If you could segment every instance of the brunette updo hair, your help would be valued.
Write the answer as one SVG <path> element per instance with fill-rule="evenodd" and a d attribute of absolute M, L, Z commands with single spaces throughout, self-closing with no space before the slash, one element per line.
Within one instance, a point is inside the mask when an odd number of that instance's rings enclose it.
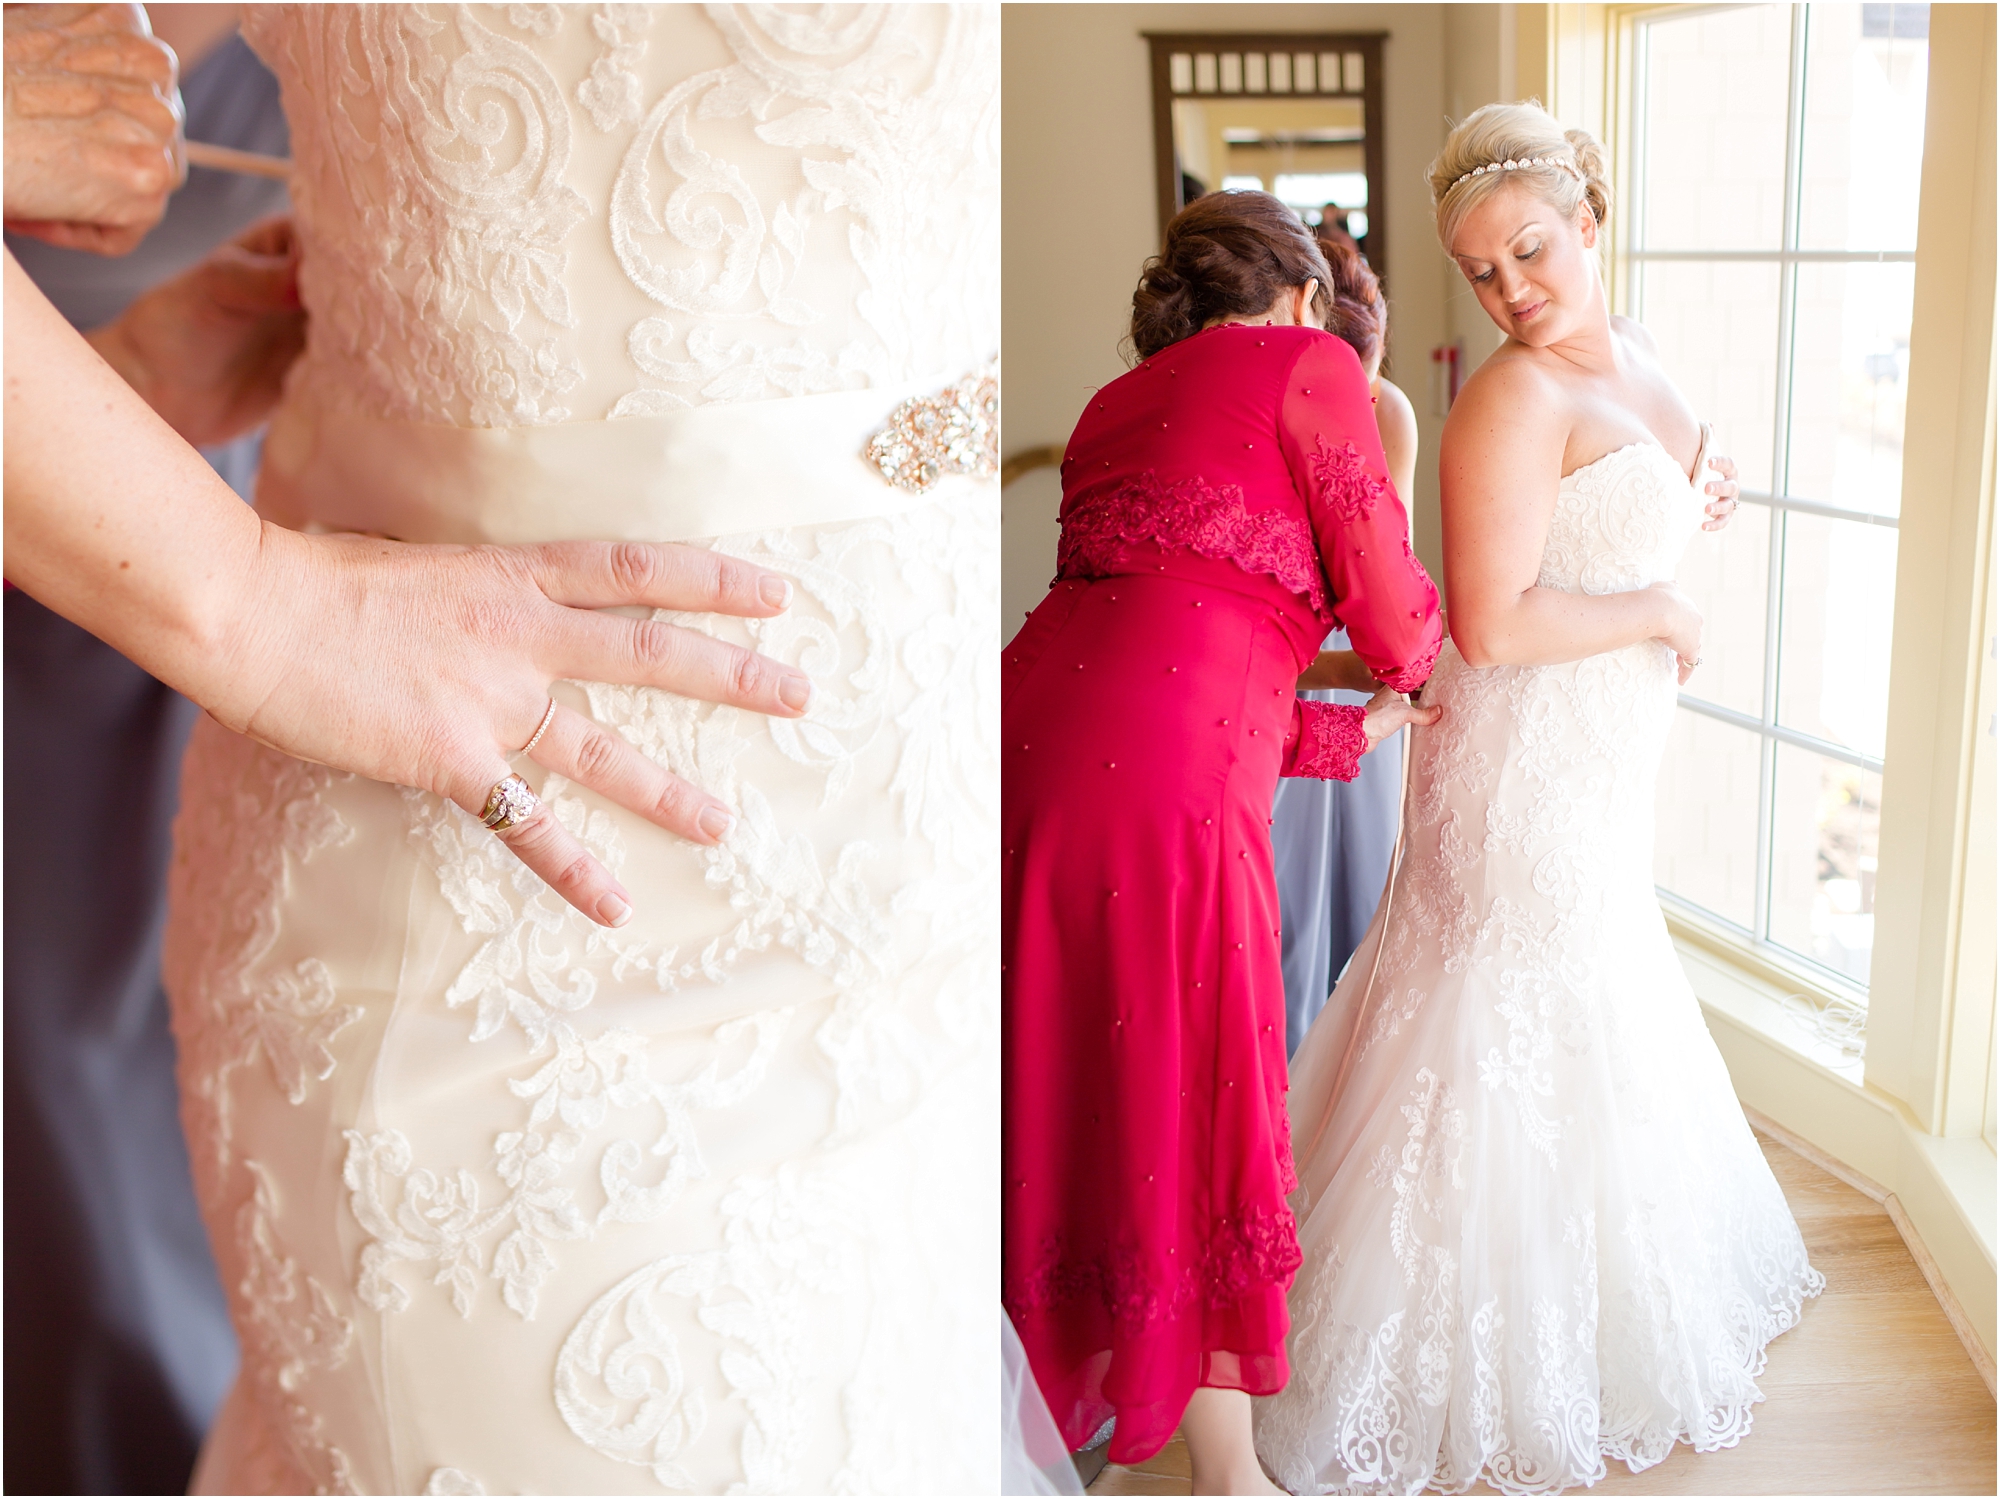
<path fill-rule="evenodd" d="M 1386 305 L 1377 276 L 1352 240 L 1343 235 L 1339 240 L 1323 237 L 1318 240 L 1330 273 L 1326 283 L 1325 329 L 1352 347 L 1365 370 L 1383 357 L 1386 328 Z"/>
<path fill-rule="evenodd" d="M 1321 247 L 1299 216 L 1274 196 L 1258 191 L 1217 191 L 1197 198 L 1169 221 L 1160 253 L 1146 263 L 1134 295 L 1130 339 L 1139 358 L 1146 358 L 1195 333 L 1213 318 L 1259 314 L 1272 306 L 1281 293 L 1313 279 L 1320 288 L 1306 314 L 1312 326 L 1323 326 L 1336 281 Z"/>
<path fill-rule="evenodd" d="M 1579 205 L 1587 205 L 1600 228 L 1608 223 L 1612 202 L 1602 145 L 1587 130 L 1566 129 L 1535 100 L 1485 105 L 1454 127 L 1428 173 L 1440 242 L 1448 255 L 1457 229 L 1469 212 L 1511 181 L 1528 188 L 1566 217 L 1573 217 Z M 1552 156 L 1561 164 L 1506 167 L 1509 162 L 1543 162 Z M 1478 176 L 1469 175 L 1479 168 L 1490 169 Z"/>

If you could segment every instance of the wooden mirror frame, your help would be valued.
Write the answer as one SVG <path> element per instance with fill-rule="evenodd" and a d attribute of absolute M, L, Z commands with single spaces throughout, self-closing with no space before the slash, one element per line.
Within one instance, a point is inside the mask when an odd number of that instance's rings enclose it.
<path fill-rule="evenodd" d="M 1371 266 L 1386 282 L 1385 125 L 1383 95 L 1382 48 L 1387 32 L 1145 32 L 1151 51 L 1157 197 L 1161 232 L 1183 205 L 1175 151 L 1172 104 L 1177 95 L 1172 86 L 1171 59 L 1174 54 L 1282 53 L 1358 53 L 1362 56 L 1363 156 L 1369 196 L 1366 253 Z M 1268 89 L 1255 95 L 1246 90 L 1185 95 L 1192 98 L 1356 98 L 1348 90 L 1272 93 Z"/>

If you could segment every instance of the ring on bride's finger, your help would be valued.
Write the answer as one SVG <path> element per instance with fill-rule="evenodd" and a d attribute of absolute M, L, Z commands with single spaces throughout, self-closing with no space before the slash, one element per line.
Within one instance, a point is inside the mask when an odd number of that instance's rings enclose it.
<path fill-rule="evenodd" d="M 507 830 L 534 817 L 542 810 L 542 803 L 521 776 L 511 774 L 493 785 L 480 818 L 487 828 L 497 833 Z"/>
<path fill-rule="evenodd" d="M 518 753 L 524 755 L 530 753 L 545 733 L 555 715 L 557 707 L 552 697 L 539 724 L 531 738 Z"/>

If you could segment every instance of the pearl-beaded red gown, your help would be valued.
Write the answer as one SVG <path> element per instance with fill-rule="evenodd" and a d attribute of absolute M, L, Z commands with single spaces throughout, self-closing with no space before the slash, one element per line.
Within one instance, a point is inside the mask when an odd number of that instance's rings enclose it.
<path fill-rule="evenodd" d="M 1066 448 L 1058 579 L 1003 654 L 1004 1298 L 1054 1416 L 1074 1448 L 1115 1412 L 1114 1461 L 1140 1461 L 1169 1440 L 1197 1386 L 1271 1394 L 1285 1384 L 1286 1291 L 1301 1256 L 1286 1195 L 1295 1185 L 1286 1128 L 1285 1010 L 1268 818 L 1279 775 L 1352 778 L 1362 748 L 1361 709 L 1298 700 L 1294 683 L 1336 620 L 1379 680 L 1408 691 L 1426 679 L 1443 639 L 1436 589 L 1410 550 L 1407 515 L 1387 476 L 1365 377 L 1351 348 L 1322 330 L 1225 324 L 1170 346 L 1097 393 Z"/>

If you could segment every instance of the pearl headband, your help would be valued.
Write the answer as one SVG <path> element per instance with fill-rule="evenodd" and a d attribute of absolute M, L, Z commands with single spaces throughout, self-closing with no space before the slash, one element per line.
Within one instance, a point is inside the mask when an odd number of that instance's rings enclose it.
<path fill-rule="evenodd" d="M 1447 193 L 1467 181 L 1487 174 L 1536 167 L 1555 167 L 1566 171 L 1580 182 L 1584 180 L 1583 175 L 1574 162 L 1564 157 L 1551 155 L 1537 158 L 1513 159 L 1482 165 L 1456 179 L 1447 189 Z"/>

